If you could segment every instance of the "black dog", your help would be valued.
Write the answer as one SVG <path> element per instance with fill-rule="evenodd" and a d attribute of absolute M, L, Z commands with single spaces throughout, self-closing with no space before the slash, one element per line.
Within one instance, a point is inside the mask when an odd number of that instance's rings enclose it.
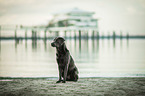
<path fill-rule="evenodd" d="M 67 49 L 64 40 L 65 42 L 65 39 L 61 37 L 56 37 L 52 43 L 51 44 L 52 47 L 56 47 L 57 54 L 56 52 L 58 66 L 59 72 L 59 80 L 55 83 L 58 83 L 62 81 L 62 83 L 64 83 L 67 81 L 65 80 L 70 81 L 77 81 L 78 79 L 78 70 L 74 63 L 74 61 L 70 54 L 68 49 Z"/>

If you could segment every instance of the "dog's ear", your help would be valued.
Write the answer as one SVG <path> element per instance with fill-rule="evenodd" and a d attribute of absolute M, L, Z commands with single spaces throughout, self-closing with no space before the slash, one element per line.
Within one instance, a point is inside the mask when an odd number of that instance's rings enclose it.
<path fill-rule="evenodd" d="M 61 45 L 63 45 L 65 40 L 64 38 L 61 38 L 62 42 L 61 41 Z"/>
<path fill-rule="evenodd" d="M 57 36 L 56 41 L 60 43 L 59 44 L 61 47 L 64 43 L 65 39 L 62 37 L 58 37 Z"/>
<path fill-rule="evenodd" d="M 63 40 L 65 41 L 64 37 Z"/>
<path fill-rule="evenodd" d="M 55 41 L 59 39 L 63 40 L 64 41 L 66 40 L 62 37 L 57 37 L 53 40 Z"/>
<path fill-rule="evenodd" d="M 61 39 L 64 41 L 66 40 L 62 37 L 58 37 Z"/>
<path fill-rule="evenodd" d="M 62 37 L 58 37 L 57 39 L 61 40 L 61 43 L 64 43 L 65 39 Z"/>

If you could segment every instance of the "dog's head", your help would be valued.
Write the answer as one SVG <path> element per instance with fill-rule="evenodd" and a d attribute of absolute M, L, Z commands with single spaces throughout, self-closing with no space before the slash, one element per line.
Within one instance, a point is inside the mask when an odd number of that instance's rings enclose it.
<path fill-rule="evenodd" d="M 64 43 L 65 39 L 61 37 L 56 37 L 51 44 L 52 47 L 61 47 Z"/>

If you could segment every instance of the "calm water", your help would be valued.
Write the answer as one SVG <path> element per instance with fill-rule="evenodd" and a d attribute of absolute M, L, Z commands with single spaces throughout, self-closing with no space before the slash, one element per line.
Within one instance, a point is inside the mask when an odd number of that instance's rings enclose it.
<path fill-rule="evenodd" d="M 78 66 L 79 72 L 79 76 L 82 77 L 112 77 L 141 76 L 145 76 L 145 40 L 128 40 L 130 41 L 125 40 L 119 41 L 121 40 L 116 40 L 114 43 L 111 38 L 110 40 L 82 40 L 81 43 L 77 40 L 66 40 L 66 44 L 71 54 L 75 61 L 77 68 Z M 45 42 L 41 40 L 36 43 L 33 42 L 28 40 L 27 42 L 23 41 L 21 42 L 20 40 L 19 44 L 15 44 L 15 41 L 1 41 L 0 52 L 0 77 L 58 77 L 58 73 L 55 54 L 56 50 L 50 46 L 51 40 L 49 41 Z"/>

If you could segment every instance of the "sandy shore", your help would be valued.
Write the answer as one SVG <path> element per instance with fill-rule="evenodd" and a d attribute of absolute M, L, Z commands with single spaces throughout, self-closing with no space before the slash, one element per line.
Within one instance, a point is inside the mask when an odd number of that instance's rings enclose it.
<path fill-rule="evenodd" d="M 49 78 L 47 79 L 0 79 L 0 96 L 58 96 L 60 95 L 65 96 L 76 96 L 80 95 L 85 96 L 143 96 L 143 95 L 145 96 L 145 78 L 80 78 L 78 82 L 72 82 L 60 83 L 56 84 L 56 78 Z"/>

